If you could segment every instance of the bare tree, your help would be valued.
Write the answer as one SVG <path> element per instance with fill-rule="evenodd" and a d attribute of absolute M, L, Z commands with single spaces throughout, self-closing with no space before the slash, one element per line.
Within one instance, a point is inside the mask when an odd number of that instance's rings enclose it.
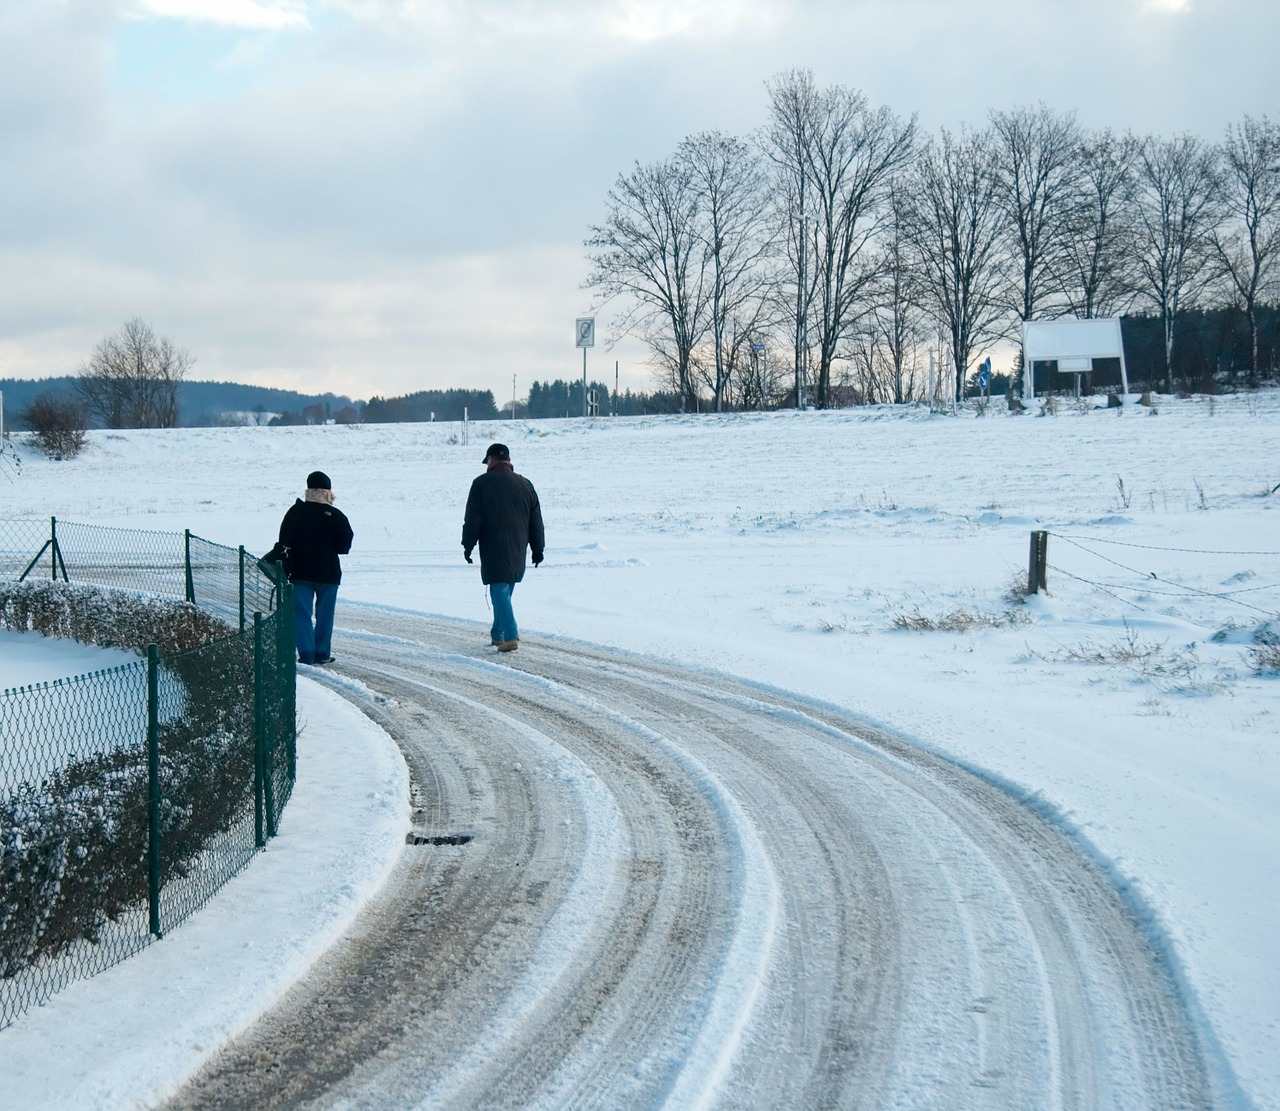
<path fill-rule="evenodd" d="M 910 160 L 915 136 L 915 120 L 901 121 L 886 108 L 872 109 L 862 93 L 839 85 L 823 90 L 813 89 L 811 75 L 793 73 L 770 86 L 775 100 L 775 120 L 801 118 L 805 127 L 781 132 L 781 137 L 794 142 L 794 148 L 779 148 L 789 169 L 793 154 L 799 179 L 794 185 L 803 207 L 798 221 L 803 251 L 803 279 L 797 274 L 796 289 L 809 285 L 807 266 L 812 265 L 811 318 L 807 315 L 804 339 L 813 339 L 818 360 L 814 399 L 818 407 L 828 406 L 832 364 L 842 341 L 866 307 L 866 293 L 876 277 L 869 247 L 885 212 L 890 180 Z"/>
<path fill-rule="evenodd" d="M 1132 206 L 1134 195 L 1134 171 L 1139 142 L 1130 134 L 1117 136 L 1109 130 L 1081 136 L 1076 156 L 1078 171 L 1066 242 L 1065 289 L 1068 306 L 1073 315 L 1083 318 L 1109 317 L 1119 314 L 1133 297 L 1134 280 L 1130 264 L 1133 243 Z"/>
<path fill-rule="evenodd" d="M 689 167 L 674 158 L 635 168 L 631 175 L 621 176 L 608 195 L 606 222 L 594 227 L 586 243 L 592 268 L 586 283 L 607 298 L 623 297 L 629 302 L 619 322 L 622 330 L 638 334 L 644 339 L 686 409 L 697 403 L 692 369 L 693 351 L 706 334 L 709 293 L 703 240 L 699 233 L 700 198 Z"/>
<path fill-rule="evenodd" d="M 149 324 L 136 317 L 128 320 L 115 332 L 101 339 L 82 368 L 74 387 L 89 410 L 101 418 L 109 428 L 169 428 L 177 425 L 177 387 L 195 361 L 187 351 L 178 347 L 170 337 L 156 335 Z"/>
<path fill-rule="evenodd" d="M 712 390 L 716 412 L 723 409 L 732 374 L 743 345 L 763 312 L 771 276 L 765 263 L 773 245 L 768 219 L 770 199 L 754 151 L 742 140 L 711 131 L 684 140 L 677 153 L 677 160 L 687 168 L 699 201 L 697 226 L 705 254 L 710 289 L 707 320 L 712 351 L 705 379 Z M 745 329 L 736 325 L 744 320 Z"/>
<path fill-rule="evenodd" d="M 780 302 L 788 307 L 794 353 L 795 405 L 803 408 L 807 386 L 809 351 L 809 317 L 815 289 L 809 239 L 812 216 L 811 184 L 808 155 L 819 127 L 820 95 L 810 71 L 794 69 L 765 84 L 770 97 L 770 117 L 763 143 L 775 170 L 775 195 L 788 281 L 779 284 Z"/>
<path fill-rule="evenodd" d="M 1185 135 L 1171 139 L 1147 139 L 1138 153 L 1136 180 L 1136 261 L 1140 293 L 1161 317 L 1164 336 L 1166 390 L 1173 391 L 1173 356 L 1176 322 L 1179 312 L 1193 305 L 1211 277 L 1212 235 L 1220 220 L 1218 175 L 1213 150 L 1193 135 Z"/>
<path fill-rule="evenodd" d="M 887 211 L 890 185 L 895 174 L 909 161 L 915 142 L 915 120 L 901 121 L 886 108 L 871 110 L 862 94 L 838 87 L 828 91 L 824 126 L 813 149 L 812 161 L 817 205 L 816 235 L 818 358 L 816 405 L 826 408 L 833 364 L 841 341 L 870 307 L 868 296 L 878 277 L 871 245 Z"/>
<path fill-rule="evenodd" d="M 1041 103 L 1037 108 L 1019 107 L 1009 111 L 993 111 L 990 116 L 995 149 L 997 192 L 1013 243 L 1012 258 L 1020 265 L 1016 284 L 1011 291 L 1011 307 L 1021 321 L 1057 314 L 1062 305 L 1060 298 L 1069 218 L 1078 174 L 1076 157 L 1080 133 L 1073 114 L 1059 115 Z"/>
<path fill-rule="evenodd" d="M 1229 127 L 1222 148 L 1224 225 L 1210 230 L 1216 273 L 1247 318 L 1251 340 L 1250 381 L 1256 381 L 1260 371 L 1258 307 L 1261 300 L 1280 291 L 1280 150 L 1280 129 L 1264 115 L 1259 120 L 1246 115 L 1241 124 Z"/>
<path fill-rule="evenodd" d="M 883 375 L 884 389 L 875 399 L 902 405 L 916 397 L 918 354 L 925 341 L 924 313 L 921 304 L 923 292 L 915 263 L 912 258 L 907 224 L 909 208 L 905 202 L 900 181 L 891 190 L 888 219 L 882 232 L 875 268 L 879 278 L 871 311 L 864 330 L 871 339 L 866 345 L 884 364 Z"/>
<path fill-rule="evenodd" d="M 916 159 L 904 191 L 907 230 L 927 309 L 949 341 L 956 399 L 963 397 L 966 368 L 977 345 L 1000 337 L 1008 313 L 1003 296 L 1006 280 L 1002 210 L 999 202 L 995 153 L 990 133 L 962 131 L 958 138 L 943 128 L 940 141 L 931 141 Z"/>

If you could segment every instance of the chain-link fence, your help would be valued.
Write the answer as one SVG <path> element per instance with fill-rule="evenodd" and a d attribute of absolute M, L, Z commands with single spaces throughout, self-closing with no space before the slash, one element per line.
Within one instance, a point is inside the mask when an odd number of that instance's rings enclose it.
<path fill-rule="evenodd" d="M 0 693 L 0 1028 L 68 983 L 119 962 L 192 915 L 272 837 L 293 785 L 295 766 L 295 666 L 290 587 L 271 565 L 261 566 L 252 555 L 193 537 L 46 521 L 0 520 L 0 628 L 59 636 L 145 653 L 138 663 Z"/>

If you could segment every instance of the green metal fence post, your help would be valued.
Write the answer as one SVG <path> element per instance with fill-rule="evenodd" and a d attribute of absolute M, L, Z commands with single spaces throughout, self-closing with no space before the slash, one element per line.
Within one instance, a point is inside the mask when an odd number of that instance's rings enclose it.
<path fill-rule="evenodd" d="M 269 660 L 266 651 L 266 634 L 265 619 L 259 614 L 255 624 L 258 630 L 256 637 L 255 652 L 258 662 L 258 670 L 262 677 L 260 687 L 262 694 L 261 702 L 262 742 L 264 777 L 264 806 L 268 839 L 277 835 L 277 815 L 275 803 L 275 767 L 276 731 L 272 726 L 268 703 L 268 682 L 267 669 L 273 661 Z M 273 703 L 278 704 L 278 699 L 272 699 Z"/>
<path fill-rule="evenodd" d="M 70 582 L 57 538 L 56 517 L 51 517 L 51 536 L 50 540 L 51 552 L 51 580 L 57 581 L 59 567 L 61 564 L 62 577 L 64 582 Z"/>
<path fill-rule="evenodd" d="M 154 642 L 147 647 L 148 675 L 147 702 L 148 805 L 149 919 L 150 932 L 158 939 L 162 936 L 160 917 L 160 802 L 158 703 L 158 678 L 159 648 Z"/>
<path fill-rule="evenodd" d="M 189 529 L 184 529 L 184 539 L 185 553 L 184 557 L 185 567 L 185 582 L 186 602 L 195 603 L 195 596 L 191 554 L 191 533 Z"/>
<path fill-rule="evenodd" d="M 273 824 L 269 816 L 268 794 L 270 790 L 266 762 L 266 753 L 263 661 L 262 656 L 263 629 L 261 612 L 254 612 L 254 727 L 255 771 L 255 842 L 258 848 L 265 847 L 269 824 Z"/>
<path fill-rule="evenodd" d="M 238 549 L 239 555 L 239 628 L 242 633 L 246 626 L 245 604 L 245 547 L 241 544 Z"/>
<path fill-rule="evenodd" d="M 293 614 L 293 586 L 282 574 L 282 583 L 279 596 L 278 621 L 281 666 L 280 675 L 284 687 L 283 710 L 284 718 L 283 727 L 286 740 L 289 780 L 291 784 L 296 781 L 296 670 L 297 660 Z"/>

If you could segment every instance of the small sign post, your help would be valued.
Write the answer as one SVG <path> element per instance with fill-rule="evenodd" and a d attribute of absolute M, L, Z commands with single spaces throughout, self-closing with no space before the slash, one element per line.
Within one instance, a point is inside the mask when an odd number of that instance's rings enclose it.
<path fill-rule="evenodd" d="M 587 348 L 594 346 L 595 332 L 595 318 L 576 318 L 576 346 L 583 349 L 583 417 L 588 416 L 587 379 Z"/>

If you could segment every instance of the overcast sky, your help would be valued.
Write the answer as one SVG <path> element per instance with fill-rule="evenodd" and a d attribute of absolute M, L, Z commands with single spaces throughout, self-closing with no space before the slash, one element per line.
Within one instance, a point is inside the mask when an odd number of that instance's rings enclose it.
<path fill-rule="evenodd" d="M 581 375 L 573 318 L 593 312 L 583 242 L 619 172 L 669 154 L 684 136 L 709 128 L 744 135 L 766 122 L 765 80 L 793 67 L 811 68 L 820 84 L 849 84 L 905 116 L 916 112 L 924 129 L 984 123 L 989 109 L 1041 102 L 1076 114 L 1083 125 L 1169 134 L 1190 130 L 1213 140 L 1245 113 L 1278 115 L 1280 5 L 1271 0 L 445 0 L 0 0 L 0 378 L 74 373 L 97 339 L 138 315 L 196 356 L 192 376 L 368 397 L 455 386 L 493 390 L 500 403 L 534 381 Z M 634 341 L 609 350 L 611 309 L 600 308 L 590 376 L 611 382 L 618 359 L 623 388 L 652 388 Z"/>

